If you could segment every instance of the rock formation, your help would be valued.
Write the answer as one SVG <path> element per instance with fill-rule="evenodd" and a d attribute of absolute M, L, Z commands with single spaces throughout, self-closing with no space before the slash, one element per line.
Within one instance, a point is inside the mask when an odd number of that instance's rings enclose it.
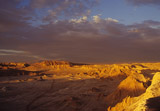
<path fill-rule="evenodd" d="M 43 61 L 41 62 L 28 64 L 26 63 L 0 63 L 0 105 L 0 111 L 9 111 L 13 110 L 20 111 L 54 111 L 52 110 L 59 111 L 106 111 L 104 110 L 113 111 L 153 111 L 151 110 L 159 111 L 160 108 L 158 104 L 156 104 L 160 102 L 160 63 L 140 63 L 124 64 L 98 65 L 80 64 L 62 61 Z"/>

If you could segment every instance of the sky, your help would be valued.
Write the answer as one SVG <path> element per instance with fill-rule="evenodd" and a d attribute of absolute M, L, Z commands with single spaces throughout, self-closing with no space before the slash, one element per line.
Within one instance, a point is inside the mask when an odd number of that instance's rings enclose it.
<path fill-rule="evenodd" d="M 101 64 L 120 63 L 143 62 L 160 62 L 160 0 L 0 0 L 0 62 L 28 62 L 44 60 L 59 60 L 83 63 L 94 63 Z"/>

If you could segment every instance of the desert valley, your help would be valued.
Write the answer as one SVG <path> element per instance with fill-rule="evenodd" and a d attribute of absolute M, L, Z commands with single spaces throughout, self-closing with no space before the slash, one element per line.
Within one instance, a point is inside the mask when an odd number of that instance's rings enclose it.
<path fill-rule="evenodd" d="M 121 64 L 102 65 L 98 65 L 80 64 L 62 61 L 44 61 L 30 64 L 24 63 L 1 63 L 0 66 L 0 111 L 159 111 L 160 107 L 158 103 L 160 102 L 160 63 L 143 63 Z"/>
<path fill-rule="evenodd" d="M 160 111 L 160 13 L 160 0 L 0 0 L 0 111 Z"/>

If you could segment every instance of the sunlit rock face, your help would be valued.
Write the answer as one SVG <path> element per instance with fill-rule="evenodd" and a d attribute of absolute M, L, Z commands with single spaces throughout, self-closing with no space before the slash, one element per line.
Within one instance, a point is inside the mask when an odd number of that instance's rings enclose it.
<path fill-rule="evenodd" d="M 0 63 L 0 69 L 16 69 L 17 68 L 18 69 L 23 68 L 29 66 L 29 64 L 25 63 Z"/>
<path fill-rule="evenodd" d="M 126 79 L 121 82 L 115 91 L 108 96 L 107 95 L 106 101 L 108 104 L 109 105 L 113 106 L 118 103 L 122 101 L 124 98 L 128 96 L 133 97 L 138 96 L 143 93 L 145 92 L 145 87 L 143 86 L 143 82 L 141 82 L 137 80 L 133 77 L 132 76 L 128 76 Z"/>
<path fill-rule="evenodd" d="M 65 66 L 66 65 L 71 66 L 72 64 L 72 63 L 64 61 L 42 61 L 44 62 L 36 63 L 37 65 L 48 66 L 54 66 L 61 65 Z"/>
<path fill-rule="evenodd" d="M 62 61 L 56 61 L 50 60 L 48 61 L 44 61 L 36 63 L 30 64 L 29 67 L 25 67 L 25 70 L 31 70 L 35 71 L 40 70 L 45 70 L 58 69 L 62 69 L 72 67 L 74 64 L 70 62 Z"/>
<path fill-rule="evenodd" d="M 27 64 L 29 63 L 0 63 L 0 104 L 4 104 L 0 108 L 0 110 L 5 111 L 9 111 L 13 110 L 20 111 L 54 111 L 52 110 L 59 111 L 119 111 L 150 111 L 155 110 L 159 111 L 159 105 L 155 104 L 160 100 L 160 63 L 138 63 L 128 64 L 94 65 L 73 63 L 64 61 L 42 61 L 42 62 Z"/>
<path fill-rule="evenodd" d="M 159 111 L 160 109 L 159 105 L 160 99 L 160 72 L 157 72 L 153 77 L 151 85 L 150 85 L 142 95 L 135 97 L 127 97 L 121 102 L 116 105 L 115 106 L 115 107 L 110 108 L 109 106 L 108 111 L 117 111 L 115 110 L 124 111 Z"/>

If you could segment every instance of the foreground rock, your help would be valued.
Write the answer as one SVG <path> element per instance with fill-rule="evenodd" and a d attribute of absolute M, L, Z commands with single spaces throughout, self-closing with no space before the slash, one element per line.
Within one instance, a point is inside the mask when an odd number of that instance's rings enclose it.
<path fill-rule="evenodd" d="M 160 72 L 157 72 L 154 76 L 152 80 L 152 81 L 151 85 L 147 88 L 146 92 L 141 95 L 137 97 L 128 97 L 124 99 L 123 100 L 122 102 L 117 104 L 116 106 L 111 108 L 110 106 L 108 109 L 108 111 L 118 111 L 116 110 L 121 111 L 160 111 L 160 105 L 159 107 L 160 99 Z"/>

